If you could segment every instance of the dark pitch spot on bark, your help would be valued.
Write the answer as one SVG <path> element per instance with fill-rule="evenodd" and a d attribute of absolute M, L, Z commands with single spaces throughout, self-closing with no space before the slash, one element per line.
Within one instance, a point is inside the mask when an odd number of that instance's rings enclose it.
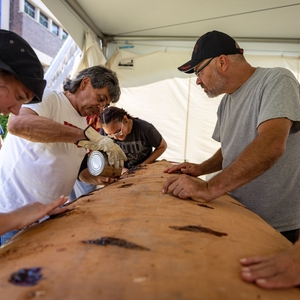
<path fill-rule="evenodd" d="M 119 188 L 125 188 L 129 187 L 133 185 L 133 183 L 128 183 L 130 184 L 124 184 L 118 187 Z"/>
<path fill-rule="evenodd" d="M 227 236 L 227 233 L 219 232 L 206 227 L 191 225 L 187 225 L 189 226 L 168 226 L 171 228 L 177 230 L 191 231 L 196 232 L 202 232 L 212 234 L 218 236 Z"/>
<path fill-rule="evenodd" d="M 211 209 L 215 209 L 214 208 L 205 204 L 196 204 L 199 206 Z"/>
<path fill-rule="evenodd" d="M 37 284 L 38 282 L 42 277 L 42 276 L 41 272 L 42 268 L 33 268 L 27 269 L 23 268 L 25 269 L 21 269 L 18 271 L 13 273 L 8 281 L 16 285 L 25 286 L 31 286 Z"/>
<path fill-rule="evenodd" d="M 144 247 L 122 239 L 111 237 L 101 237 L 101 238 L 93 240 L 89 240 L 83 241 L 83 243 L 100 245 L 103 246 L 109 245 L 113 245 L 129 249 L 142 250 L 147 250 L 149 251 L 150 249 Z"/>

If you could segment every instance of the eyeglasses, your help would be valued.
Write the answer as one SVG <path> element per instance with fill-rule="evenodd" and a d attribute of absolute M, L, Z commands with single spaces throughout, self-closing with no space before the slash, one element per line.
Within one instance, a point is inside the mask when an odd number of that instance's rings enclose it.
<path fill-rule="evenodd" d="M 116 137 L 115 138 L 119 136 L 122 136 L 123 134 L 123 119 L 122 122 L 120 130 L 118 132 L 111 134 L 107 134 L 108 137 L 112 138 Z"/>
<path fill-rule="evenodd" d="M 100 94 L 98 100 L 98 105 L 102 108 L 106 108 L 110 105 L 110 101 L 108 99 L 106 95 Z"/>
<path fill-rule="evenodd" d="M 213 56 L 211 59 L 204 64 L 201 68 L 196 71 L 195 70 L 195 74 L 198 78 L 199 73 L 206 67 L 208 66 L 210 62 L 215 58 Z"/>

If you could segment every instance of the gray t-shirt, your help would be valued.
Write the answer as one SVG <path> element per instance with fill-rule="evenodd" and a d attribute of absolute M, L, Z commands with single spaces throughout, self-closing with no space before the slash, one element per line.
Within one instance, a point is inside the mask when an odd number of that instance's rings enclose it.
<path fill-rule="evenodd" d="M 223 169 L 230 165 L 236 158 L 257 136 L 257 128 L 263 122 L 270 119 L 283 117 L 294 121 L 288 138 L 285 152 L 271 168 L 255 179 L 231 192 L 230 195 L 263 218 L 267 222 L 279 231 L 287 231 L 300 228 L 300 111 L 300 99 L 299 82 L 289 70 L 282 68 L 263 69 L 258 67 L 255 72 L 249 80 L 233 94 L 224 96 L 219 106 L 217 123 L 212 137 L 221 144 L 223 159 Z"/>

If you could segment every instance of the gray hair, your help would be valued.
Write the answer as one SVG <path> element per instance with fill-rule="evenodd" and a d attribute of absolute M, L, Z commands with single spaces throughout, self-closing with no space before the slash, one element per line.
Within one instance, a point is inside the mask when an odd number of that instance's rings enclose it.
<path fill-rule="evenodd" d="M 231 55 L 227 55 L 233 64 L 234 63 L 246 62 L 246 60 L 243 54 L 235 54 Z"/>
<path fill-rule="evenodd" d="M 91 67 L 87 68 L 79 72 L 75 79 L 70 79 L 68 78 L 64 81 L 63 86 L 64 91 L 68 91 L 71 93 L 75 93 L 84 78 L 88 77 L 90 78 L 92 87 L 96 89 L 107 87 L 109 94 L 112 99 L 112 103 L 116 103 L 119 100 L 121 92 L 119 85 L 119 81 L 115 72 L 101 65 Z"/>

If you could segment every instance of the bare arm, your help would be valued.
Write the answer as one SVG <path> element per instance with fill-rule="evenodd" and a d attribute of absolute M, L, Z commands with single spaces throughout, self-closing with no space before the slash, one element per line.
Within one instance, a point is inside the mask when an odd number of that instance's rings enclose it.
<path fill-rule="evenodd" d="M 0 213 L 0 235 L 12 230 L 16 230 L 21 229 L 26 226 L 31 224 L 36 221 L 37 221 L 43 217 L 48 214 L 56 214 L 61 213 L 67 210 L 67 207 L 63 207 L 59 208 L 59 206 L 63 205 L 69 198 L 62 196 L 55 201 L 49 204 L 43 204 L 39 202 L 35 202 L 22 207 L 13 211 L 9 213 Z"/>
<path fill-rule="evenodd" d="M 89 173 L 88 169 L 87 168 L 83 170 L 82 170 L 79 176 L 80 181 L 84 182 L 88 184 L 99 185 L 101 185 L 113 182 L 118 179 L 107 177 L 99 176 L 95 176 Z"/>
<path fill-rule="evenodd" d="M 149 164 L 155 162 L 158 157 L 161 156 L 166 149 L 167 148 L 167 144 L 165 140 L 162 137 L 162 140 L 160 144 L 152 153 L 143 163 L 144 164 Z"/>
<path fill-rule="evenodd" d="M 177 171 L 180 171 L 181 173 L 190 175 L 195 177 L 216 172 L 222 169 L 222 164 L 223 158 L 221 149 L 219 149 L 212 157 L 205 161 L 200 164 L 189 163 L 187 162 L 177 165 L 171 167 L 164 170 L 165 173 L 173 173 Z"/>
<path fill-rule="evenodd" d="M 258 128 L 258 136 L 245 149 L 230 166 L 217 175 L 208 182 L 208 188 L 211 194 L 219 196 L 225 193 L 233 190 L 249 182 L 269 169 L 284 153 L 286 148 L 286 144 L 292 123 L 289 119 L 283 118 L 279 118 L 275 119 L 269 120 L 261 124 Z"/>
<path fill-rule="evenodd" d="M 58 123 L 50 119 L 43 117 L 39 116 L 32 110 L 26 107 L 22 107 L 20 111 L 19 115 L 12 115 L 9 120 L 8 125 L 8 130 L 10 133 L 34 142 L 38 142 L 49 143 L 55 142 L 76 143 L 78 140 L 85 139 L 85 136 L 83 130 L 75 127 L 67 126 Z"/>
<path fill-rule="evenodd" d="M 266 171 L 285 153 L 286 143 L 292 123 L 293 122 L 285 118 L 277 118 L 265 122 L 260 125 L 258 129 L 258 135 L 244 150 L 236 159 L 232 164 L 207 182 L 202 180 L 182 175 L 175 177 L 170 177 L 163 186 L 163 193 L 170 192 L 181 198 L 186 198 L 190 197 L 194 199 L 202 199 L 208 201 L 212 200 L 249 182 Z"/>
<path fill-rule="evenodd" d="M 213 156 L 200 164 L 200 174 L 197 176 L 213 173 L 222 170 L 222 166 L 223 158 L 221 148 L 213 155 Z"/>

